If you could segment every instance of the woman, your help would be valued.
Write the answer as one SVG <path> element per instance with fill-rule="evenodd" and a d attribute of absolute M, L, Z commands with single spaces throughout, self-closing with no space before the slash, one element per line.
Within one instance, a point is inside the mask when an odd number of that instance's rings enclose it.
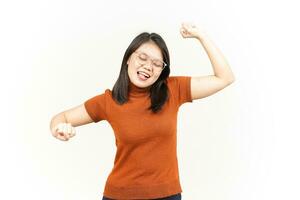
<path fill-rule="evenodd" d="M 75 135 L 75 127 L 89 123 L 107 120 L 113 128 L 116 141 L 117 150 L 114 162 L 114 166 L 106 181 L 102 200 L 109 199 L 153 199 L 180 200 L 182 191 L 179 178 L 176 150 L 176 137 L 177 113 L 180 106 L 185 103 L 211 95 L 231 84 L 234 80 L 234 76 L 224 57 L 204 32 L 192 24 L 183 23 L 180 32 L 183 38 L 195 38 L 203 45 L 212 63 L 215 75 L 193 77 L 189 76 L 170 76 L 170 66 L 169 53 L 166 45 L 161 36 L 155 33 L 150 34 L 146 32 L 139 34 L 131 43 L 125 52 L 119 76 L 112 90 L 107 89 L 102 93 L 87 100 L 83 104 L 58 114 L 52 118 L 50 126 L 53 136 L 66 142 Z"/>

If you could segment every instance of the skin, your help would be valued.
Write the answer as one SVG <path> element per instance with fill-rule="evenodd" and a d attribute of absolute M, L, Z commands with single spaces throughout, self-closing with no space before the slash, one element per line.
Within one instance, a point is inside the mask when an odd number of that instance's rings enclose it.
<path fill-rule="evenodd" d="M 193 76 L 191 79 L 191 95 L 193 100 L 204 98 L 213 94 L 233 83 L 235 79 L 234 75 L 227 61 L 221 52 L 204 31 L 204 30 L 191 23 L 182 23 L 180 30 L 180 32 L 183 38 L 196 38 L 201 44 L 208 55 L 212 65 L 214 73 L 213 75 L 199 76 Z M 58 114 L 51 121 L 50 125 L 53 136 L 61 140 L 66 141 L 75 135 L 74 127 L 93 122 L 92 120 L 86 111 L 85 106 L 82 104 L 73 108 Z M 138 87 L 149 87 L 157 80 L 161 73 L 161 71 L 154 68 L 150 64 L 150 62 L 142 66 L 140 66 L 135 58 L 136 54 L 132 54 L 127 62 L 128 66 L 128 74 L 131 82 Z M 153 59 L 158 59 L 163 60 L 162 52 L 154 42 L 150 41 L 140 46 L 136 51 L 142 51 L 148 55 Z M 152 76 L 149 79 L 143 82 L 138 79 L 137 74 L 139 70 L 146 72 Z"/>
<path fill-rule="evenodd" d="M 161 70 L 158 70 L 152 66 L 151 62 L 149 62 L 144 65 L 140 65 L 137 60 L 136 58 L 136 54 L 134 52 L 129 58 L 127 62 L 128 66 L 128 75 L 131 82 L 136 86 L 141 88 L 145 88 L 151 86 L 159 77 L 161 73 Z M 148 41 L 140 46 L 136 51 L 137 52 L 141 52 L 145 53 L 152 59 L 158 59 L 163 61 L 163 57 L 162 53 L 160 49 L 154 42 L 150 41 Z M 148 73 L 151 76 L 146 81 L 142 81 L 138 79 L 137 74 L 138 70 L 139 72 L 140 70 Z"/>
<path fill-rule="evenodd" d="M 195 26 L 193 23 L 182 23 L 182 27 L 180 28 L 180 32 L 183 38 L 194 38 L 198 40 L 202 45 L 202 46 L 207 53 L 212 65 L 214 73 L 213 75 L 197 76 L 193 76 L 191 79 L 191 95 L 193 100 L 204 98 L 209 96 L 221 90 L 229 85 L 234 82 L 235 78 L 233 73 L 227 61 L 222 53 L 219 49 L 208 36 L 204 30 L 200 27 Z"/>

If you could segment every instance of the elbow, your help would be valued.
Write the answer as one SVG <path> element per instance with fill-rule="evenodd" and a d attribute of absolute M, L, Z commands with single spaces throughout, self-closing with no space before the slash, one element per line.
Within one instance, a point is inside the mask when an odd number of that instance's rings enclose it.
<path fill-rule="evenodd" d="M 229 82 L 230 84 L 234 82 L 235 80 L 235 76 L 233 75 L 229 78 Z"/>
<path fill-rule="evenodd" d="M 235 81 L 235 77 L 232 75 L 228 76 L 220 77 L 221 80 L 227 85 L 228 85 L 234 82 Z"/>
<path fill-rule="evenodd" d="M 227 85 L 228 85 L 232 84 L 235 80 L 235 78 L 233 77 L 229 79 L 227 79 Z"/>

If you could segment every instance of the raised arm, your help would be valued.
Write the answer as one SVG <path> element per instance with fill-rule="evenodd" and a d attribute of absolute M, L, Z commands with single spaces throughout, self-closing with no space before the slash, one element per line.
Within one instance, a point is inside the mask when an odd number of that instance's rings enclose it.
<path fill-rule="evenodd" d="M 217 48 L 204 31 L 191 24 L 187 23 L 183 23 L 180 32 L 184 38 L 196 38 L 203 46 L 205 50 L 208 55 L 212 65 L 214 73 L 214 75 L 202 76 L 196 76 L 191 78 L 191 94 L 193 100 L 203 98 L 209 96 L 226 87 L 234 82 L 235 78 L 231 70 L 229 65 L 219 49 Z"/>

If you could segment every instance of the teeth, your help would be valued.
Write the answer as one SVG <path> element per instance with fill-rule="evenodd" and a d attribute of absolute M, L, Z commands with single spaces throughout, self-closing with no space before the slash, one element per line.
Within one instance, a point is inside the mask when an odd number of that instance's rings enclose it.
<path fill-rule="evenodd" d="M 144 75 L 148 78 L 151 77 L 149 75 L 143 72 L 137 72 Z"/>

